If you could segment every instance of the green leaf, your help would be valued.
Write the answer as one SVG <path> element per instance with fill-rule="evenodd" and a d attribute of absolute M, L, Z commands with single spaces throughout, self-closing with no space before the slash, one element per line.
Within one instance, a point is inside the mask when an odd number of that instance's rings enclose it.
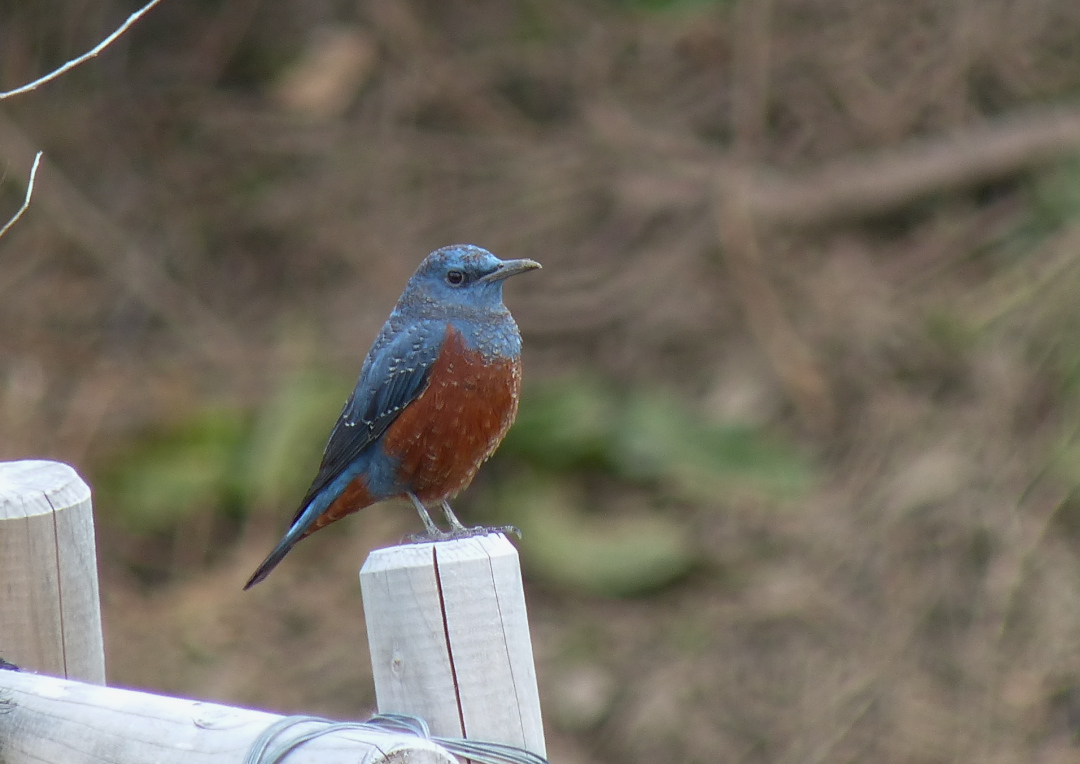
<path fill-rule="evenodd" d="M 811 478 L 809 464 L 792 447 L 771 441 L 750 427 L 716 425 L 695 414 L 688 406 L 667 395 L 637 393 L 629 400 L 618 431 L 612 461 L 623 476 L 641 481 L 660 481 L 686 498 L 697 499 L 715 498 L 717 494 L 738 491 L 764 493 L 788 497 L 807 489 Z"/>
<path fill-rule="evenodd" d="M 717 424 L 703 417 L 694 407 L 666 393 L 640 389 L 625 394 L 594 378 L 571 378 L 527 388 L 523 396 L 519 416 L 500 452 L 549 470 L 604 472 L 641 484 L 658 485 L 685 499 L 699 500 L 734 491 L 765 493 L 786 497 L 798 494 L 809 486 L 813 474 L 809 461 L 793 447 L 749 427 Z"/>
<path fill-rule="evenodd" d="M 620 415 L 616 396 L 599 381 L 591 378 L 570 378 L 528 388 L 522 397 L 518 417 L 502 446 L 502 452 L 518 455 L 533 464 L 555 469 L 608 468 L 615 423 Z"/>
<path fill-rule="evenodd" d="M 515 484 L 511 514 L 522 531 L 522 557 L 530 574 L 550 584 L 585 593 L 615 597 L 640 595 L 663 588 L 687 574 L 698 561 L 685 529 L 673 519 L 659 515 L 640 513 L 612 517 L 588 515 L 565 484 L 526 481 L 525 485 Z"/>
<path fill-rule="evenodd" d="M 272 507 L 299 501 L 316 473 L 326 441 L 348 393 L 347 384 L 340 376 L 310 368 L 296 370 L 285 377 L 274 396 L 258 413 L 254 431 L 244 461 L 242 492 L 246 503 L 255 508 Z"/>
<path fill-rule="evenodd" d="M 176 525 L 197 511 L 217 508 L 236 499 L 237 474 L 248 428 L 246 418 L 234 409 L 212 409 L 201 412 L 190 420 L 151 434 L 116 459 L 115 467 L 102 478 L 107 500 L 104 504 L 136 531 L 160 531 Z"/>

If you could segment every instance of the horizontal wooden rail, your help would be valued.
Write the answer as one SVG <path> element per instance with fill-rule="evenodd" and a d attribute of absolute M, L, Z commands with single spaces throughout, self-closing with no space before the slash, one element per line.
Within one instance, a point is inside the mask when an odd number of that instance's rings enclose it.
<path fill-rule="evenodd" d="M 0 760 L 5 764 L 220 764 L 227 762 L 239 764 L 260 734 L 283 717 L 265 712 L 127 690 L 90 685 L 69 680 L 0 669 Z M 288 764 L 387 764 L 405 762 L 412 764 L 455 764 L 455 758 L 433 742 L 405 734 L 351 730 L 338 732 L 310 741 L 288 755 Z"/>

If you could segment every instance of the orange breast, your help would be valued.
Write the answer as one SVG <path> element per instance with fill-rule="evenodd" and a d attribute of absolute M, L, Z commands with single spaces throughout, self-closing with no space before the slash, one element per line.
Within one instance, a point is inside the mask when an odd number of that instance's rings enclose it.
<path fill-rule="evenodd" d="M 521 382 L 520 359 L 484 363 L 480 353 L 467 349 L 459 332 L 449 325 L 441 352 L 431 371 L 428 386 L 419 398 L 406 407 L 387 431 L 383 444 L 384 452 L 400 461 L 396 477 L 425 502 L 436 502 L 453 497 L 470 483 L 481 465 L 497 448 L 516 416 Z"/>

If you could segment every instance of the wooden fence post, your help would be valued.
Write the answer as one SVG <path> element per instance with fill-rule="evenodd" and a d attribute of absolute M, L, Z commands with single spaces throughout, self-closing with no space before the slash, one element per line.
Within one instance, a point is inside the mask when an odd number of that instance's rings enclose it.
<path fill-rule="evenodd" d="M 546 756 L 536 677 L 517 550 L 503 535 L 491 535 L 431 543 L 412 544 L 374 550 L 365 562 L 360 575 L 379 712 L 409 713 L 426 719 L 434 735 L 507 743 Z"/>
<path fill-rule="evenodd" d="M 89 487 L 69 465 L 49 461 L 0 462 L 0 657 L 25 669 L 104 685 L 105 671 L 93 519 Z"/>

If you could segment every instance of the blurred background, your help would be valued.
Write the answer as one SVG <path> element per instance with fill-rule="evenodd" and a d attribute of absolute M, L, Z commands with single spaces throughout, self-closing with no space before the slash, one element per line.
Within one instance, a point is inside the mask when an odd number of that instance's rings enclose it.
<path fill-rule="evenodd" d="M 304 541 L 267 581 L 246 594 L 240 587 L 291 519 L 369 345 L 415 265 L 434 247 L 465 241 L 546 266 L 506 288 L 525 340 L 526 385 L 517 426 L 456 507 L 467 523 L 516 523 L 525 533 L 520 542 L 552 762 L 1075 762 L 1080 742 L 1080 113 L 1080 5 L 1073 0 L 438 0 L 166 0 L 99 58 L 53 83 L 0 105 L 0 219 L 19 208 L 34 150 L 47 152 L 30 210 L 0 242 L 0 459 L 54 458 L 71 462 L 94 487 L 110 683 L 231 703 L 349 718 L 366 716 L 374 701 L 356 573 L 367 552 L 419 529 L 407 504 L 377 505 Z M 141 4 L 114 0 L 0 0 L 0 90 L 25 83 L 93 46 Z"/>

